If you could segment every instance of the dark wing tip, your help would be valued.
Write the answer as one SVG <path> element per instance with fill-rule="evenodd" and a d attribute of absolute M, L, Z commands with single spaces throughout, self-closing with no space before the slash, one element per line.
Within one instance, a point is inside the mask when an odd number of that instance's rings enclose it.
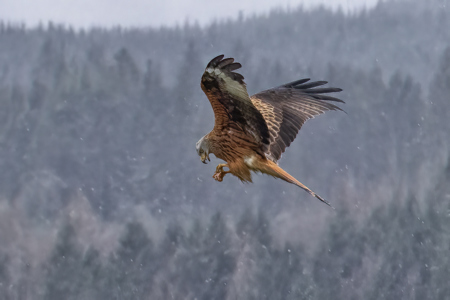
<path fill-rule="evenodd" d="M 241 83 L 244 83 L 244 78 L 241 74 L 233 72 L 233 71 L 238 69 L 242 67 L 241 63 L 235 62 L 234 63 L 234 58 L 223 58 L 226 57 L 222 54 L 212 59 L 208 64 L 206 68 L 206 69 L 211 68 L 217 68 L 221 70 L 226 72 L 228 74 L 235 80 Z"/>
<path fill-rule="evenodd" d="M 224 69 L 227 66 L 233 63 L 234 62 L 234 58 L 226 58 L 219 62 L 218 66 L 216 66 L 220 69 Z"/>
<path fill-rule="evenodd" d="M 214 58 L 208 63 L 207 68 L 212 67 L 216 67 L 220 61 L 224 58 L 224 55 L 222 54 L 220 55 L 219 55 Z"/>
<path fill-rule="evenodd" d="M 234 58 L 223 58 L 226 57 L 222 54 L 214 58 L 208 63 L 207 68 L 217 68 L 225 70 L 232 71 L 238 69 L 243 66 L 239 63 L 234 63 Z"/>
<path fill-rule="evenodd" d="M 310 78 L 304 78 L 306 79 L 302 79 L 287 83 L 279 87 L 291 88 L 294 88 L 296 86 L 304 83 L 310 80 Z"/>
<path fill-rule="evenodd" d="M 303 89 L 304 92 L 311 93 L 324 93 L 339 92 L 343 90 L 339 88 L 330 87 L 326 87 L 328 88 L 319 88 Z"/>
<path fill-rule="evenodd" d="M 238 69 L 242 67 L 243 66 L 239 63 L 231 63 L 224 67 L 226 70 L 230 71 L 230 72 Z"/>
<path fill-rule="evenodd" d="M 306 79 L 302 79 L 285 84 L 279 87 L 280 88 L 292 88 L 296 89 L 301 90 L 304 92 L 311 93 L 324 93 L 339 92 L 343 90 L 341 88 L 337 88 L 331 87 L 327 88 L 313 89 L 313 88 L 324 85 L 328 83 L 327 81 L 321 81 L 307 82 L 311 79 L 309 78 L 304 78 Z"/>
<path fill-rule="evenodd" d="M 340 88 L 330 87 L 326 87 L 316 88 L 323 85 L 329 83 L 326 81 L 320 81 L 308 82 L 310 78 L 304 79 L 299 80 L 280 86 L 280 88 L 291 88 L 299 91 L 306 94 L 315 99 L 320 100 L 333 101 L 338 102 L 345 103 L 343 100 L 333 97 L 322 94 L 340 92 L 343 90 Z"/>

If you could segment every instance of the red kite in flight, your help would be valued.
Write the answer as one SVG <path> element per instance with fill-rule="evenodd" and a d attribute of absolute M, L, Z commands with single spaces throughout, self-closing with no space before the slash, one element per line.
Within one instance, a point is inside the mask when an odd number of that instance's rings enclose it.
<path fill-rule="evenodd" d="M 251 182 L 251 171 L 264 173 L 284 180 L 298 186 L 328 205 L 330 204 L 281 168 L 276 164 L 282 154 L 295 138 L 302 125 L 309 119 L 330 110 L 343 110 L 328 101 L 345 103 L 341 100 L 324 94 L 334 92 L 341 92 L 340 88 L 314 88 L 324 85 L 327 81 L 308 82 L 310 79 L 302 79 L 260 92 L 250 97 L 247 92 L 246 86 L 243 75 L 232 71 L 240 68 L 242 64 L 234 62 L 233 58 L 223 59 L 225 55 L 220 55 L 210 61 L 201 79 L 201 86 L 212 106 L 215 117 L 215 124 L 213 130 L 200 139 L 195 146 L 203 164 L 209 159 L 209 154 L 213 154 L 218 158 L 224 160 L 227 164 L 219 164 L 213 177 L 218 181 L 222 181 L 224 176 L 230 172 L 244 182 Z M 225 166 L 229 171 L 222 170 Z"/>

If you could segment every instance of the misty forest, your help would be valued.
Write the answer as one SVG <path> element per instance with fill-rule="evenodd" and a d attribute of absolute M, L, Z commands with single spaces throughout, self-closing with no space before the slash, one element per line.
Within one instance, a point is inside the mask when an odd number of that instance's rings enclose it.
<path fill-rule="evenodd" d="M 450 299 L 450 3 L 442 0 L 380 1 L 374 8 L 351 13 L 326 8 L 274 10 L 264 15 L 238 15 L 233 19 L 216 21 L 204 27 L 189 21 L 173 27 L 149 28 L 102 28 L 76 29 L 53 22 L 30 28 L 18 23 L 0 22 L 0 299 L 385 299 Z M 208 166 L 201 163 L 195 149 L 196 142 L 214 126 L 212 107 L 200 87 L 200 79 L 208 61 L 219 54 L 234 58 L 244 66 L 238 72 L 244 76 L 250 94 L 302 78 L 329 81 L 327 86 L 343 88 L 336 96 L 345 101 L 344 112 L 328 112 L 306 123 L 278 164 L 333 205 L 333 210 L 297 187 L 265 175 L 254 175 L 253 184 L 244 184 L 230 174 L 220 183 L 211 178 L 219 161 L 213 156 Z"/>

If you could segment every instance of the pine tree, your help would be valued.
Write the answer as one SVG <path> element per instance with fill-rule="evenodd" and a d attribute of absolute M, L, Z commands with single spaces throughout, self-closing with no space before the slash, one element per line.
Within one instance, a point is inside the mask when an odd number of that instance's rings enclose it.
<path fill-rule="evenodd" d="M 3 254 L 0 254 L 0 294 L 2 295 L 2 299 L 9 300 L 9 299 L 13 299 L 11 293 L 10 287 L 11 283 L 11 276 L 10 276 L 8 268 L 9 264 L 9 260 L 7 256 Z"/>
<path fill-rule="evenodd" d="M 114 57 L 116 64 L 116 68 L 117 82 L 120 93 L 121 92 L 129 93 L 132 90 L 136 89 L 140 82 L 140 73 L 135 62 L 127 48 L 123 47 L 114 55 Z"/>
<path fill-rule="evenodd" d="M 231 242 L 230 233 L 220 213 L 216 213 L 211 219 L 206 229 L 202 229 L 201 224 L 196 221 L 186 241 L 185 246 L 175 261 L 176 270 L 184 270 L 177 282 L 177 287 L 179 295 L 187 295 L 190 297 L 200 299 L 226 299 L 228 292 L 232 282 L 232 277 L 236 264 Z"/>
<path fill-rule="evenodd" d="M 236 264 L 235 254 L 232 247 L 230 233 L 220 213 L 216 213 L 211 219 L 204 242 L 202 259 L 206 259 L 207 263 L 206 267 L 203 271 L 205 283 L 207 283 L 207 287 L 205 292 L 200 299 L 226 299 Z"/>
<path fill-rule="evenodd" d="M 107 296 L 110 299 L 143 299 L 149 295 L 151 291 L 154 276 L 156 269 L 156 264 L 153 253 L 153 245 L 141 223 L 137 222 L 131 222 L 126 225 L 125 231 L 120 240 L 118 249 L 111 255 L 106 270 L 108 278 L 108 285 L 105 297 Z"/>
<path fill-rule="evenodd" d="M 450 117 L 450 110 L 442 108 L 448 108 L 450 96 L 450 46 L 444 50 L 439 61 L 439 67 L 430 85 L 430 89 L 428 98 L 430 106 L 430 113 L 427 117 L 428 126 L 427 130 L 433 132 L 432 138 L 431 143 L 435 144 L 437 149 L 448 149 L 449 146 L 448 141 L 448 133 L 450 130 L 449 122 L 443 122 L 440 120 L 448 120 Z M 439 156 L 447 158 L 448 153 L 438 153 Z"/>
<path fill-rule="evenodd" d="M 80 289 L 82 257 L 79 245 L 77 241 L 75 230 L 71 224 L 67 223 L 59 231 L 55 246 L 49 259 L 46 264 L 45 289 L 44 299 L 54 300 L 61 299 L 77 299 Z"/>
<path fill-rule="evenodd" d="M 81 282 L 80 287 L 80 293 L 77 299 L 89 300 L 90 299 L 100 299 L 102 294 L 103 290 L 107 288 L 105 278 L 103 277 L 104 273 L 103 265 L 102 264 L 99 251 L 90 246 L 86 252 L 85 252 L 81 262 L 80 279 Z"/>

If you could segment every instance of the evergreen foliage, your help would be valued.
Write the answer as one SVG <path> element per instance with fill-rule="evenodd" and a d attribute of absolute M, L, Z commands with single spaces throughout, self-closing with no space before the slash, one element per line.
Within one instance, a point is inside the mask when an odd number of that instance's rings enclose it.
<path fill-rule="evenodd" d="M 440 0 L 412 1 L 380 1 L 376 8 L 351 15 L 322 8 L 307 12 L 301 8 L 211 24 L 203 28 L 189 25 L 173 28 L 75 30 L 51 23 L 33 29 L 0 22 L 0 292 L 2 299 L 424 299 L 449 299 L 450 197 L 450 121 L 450 29 L 449 13 Z M 282 182 L 256 176 L 254 186 L 243 186 L 232 177 L 217 185 L 210 176 L 215 166 L 200 164 L 194 148 L 196 141 L 213 127 L 212 111 L 198 84 L 208 59 L 223 53 L 240 61 L 250 94 L 300 78 L 324 79 L 345 90 L 340 94 L 347 114 L 329 113 L 319 121 L 308 122 L 280 163 L 307 185 L 330 200 L 338 210 L 331 213 L 319 213 L 319 204 L 301 191 Z M 282 218 L 299 231 L 316 225 L 323 230 L 305 239 L 285 235 L 278 222 Z M 122 231 L 105 239 L 98 226 L 121 225 Z M 141 208 L 155 219 L 148 223 L 143 217 L 127 223 Z M 92 217 L 76 222 L 77 215 L 92 209 Z M 305 218 L 317 214 L 313 225 Z M 242 208 L 256 206 L 258 213 Z M 75 206 L 85 200 L 87 208 Z M 101 242 L 91 240 L 101 235 Z M 297 142 L 305 145 L 298 151 Z"/>

